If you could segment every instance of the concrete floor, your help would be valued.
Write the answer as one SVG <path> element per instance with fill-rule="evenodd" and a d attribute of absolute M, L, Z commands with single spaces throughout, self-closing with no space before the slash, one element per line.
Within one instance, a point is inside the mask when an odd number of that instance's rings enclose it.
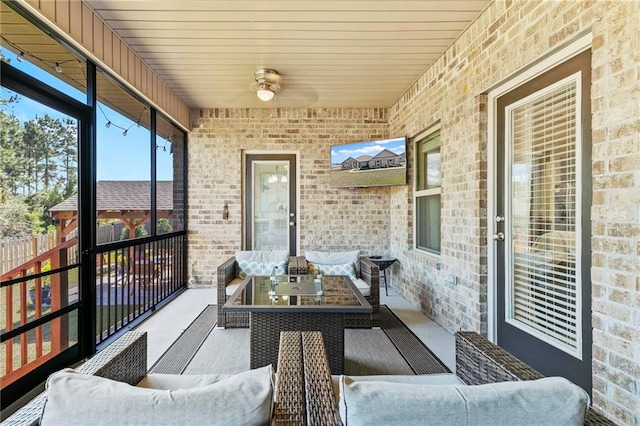
<path fill-rule="evenodd" d="M 191 323 L 207 305 L 217 303 L 216 288 L 200 288 L 187 290 L 175 299 L 157 311 L 135 329 L 139 331 L 146 331 L 148 335 L 148 366 L 151 367 L 169 347 Z M 387 305 L 409 328 L 419 338 L 454 372 L 455 366 L 455 345 L 453 335 L 434 322 L 413 306 L 389 287 L 389 296 L 385 295 L 381 288 L 381 304 Z"/>

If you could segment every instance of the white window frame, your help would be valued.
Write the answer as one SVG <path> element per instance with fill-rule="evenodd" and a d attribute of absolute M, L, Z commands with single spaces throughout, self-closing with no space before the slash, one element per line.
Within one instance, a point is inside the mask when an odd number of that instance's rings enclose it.
<path fill-rule="evenodd" d="M 436 133 L 440 133 L 441 139 L 441 129 L 439 121 L 412 138 L 415 157 L 415 163 L 413 181 L 413 232 L 413 243 L 414 249 L 420 252 L 436 256 L 440 256 L 441 250 L 434 250 L 418 246 L 418 232 L 420 221 L 418 214 L 418 202 L 420 198 L 436 195 L 441 195 L 442 191 L 442 180 L 439 187 L 426 189 L 422 190 L 418 190 L 419 160 L 419 146 L 425 139 L 430 137 Z M 440 228 L 442 225 L 442 212 L 440 209 L 439 216 Z M 442 145 L 442 140 L 440 139 L 439 149 L 441 149 Z M 442 177 L 442 163 L 440 171 Z M 440 245 L 442 240 L 440 235 Z"/>

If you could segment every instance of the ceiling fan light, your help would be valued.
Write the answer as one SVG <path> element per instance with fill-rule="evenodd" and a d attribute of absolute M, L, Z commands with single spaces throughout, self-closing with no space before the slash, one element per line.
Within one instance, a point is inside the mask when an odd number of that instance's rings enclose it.
<path fill-rule="evenodd" d="M 266 85 L 261 85 L 257 91 L 256 92 L 257 97 L 261 100 L 267 102 L 265 101 L 269 101 L 274 97 L 275 93 Z"/>

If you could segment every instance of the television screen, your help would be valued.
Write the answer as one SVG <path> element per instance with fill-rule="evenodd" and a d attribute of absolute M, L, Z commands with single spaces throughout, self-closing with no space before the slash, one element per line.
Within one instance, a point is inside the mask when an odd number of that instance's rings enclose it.
<path fill-rule="evenodd" d="M 405 185 L 407 181 L 406 166 L 406 137 L 350 143 L 331 147 L 331 187 L 359 187 Z"/>

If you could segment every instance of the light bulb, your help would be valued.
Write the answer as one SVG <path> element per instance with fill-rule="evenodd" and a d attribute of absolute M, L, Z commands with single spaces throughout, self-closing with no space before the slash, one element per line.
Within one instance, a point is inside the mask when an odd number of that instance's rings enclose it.
<path fill-rule="evenodd" d="M 269 101 L 274 97 L 275 93 L 271 90 L 269 86 L 265 84 L 261 84 L 258 89 L 256 93 L 258 98 L 263 101 Z"/>
<path fill-rule="evenodd" d="M 55 63 L 56 66 L 55 67 L 56 72 L 61 73 L 63 72 L 63 69 L 59 63 Z"/>
<path fill-rule="evenodd" d="M 128 131 L 129 130 L 125 129 L 122 134 L 123 136 L 127 136 Z"/>
<path fill-rule="evenodd" d="M 105 125 L 106 128 L 109 128 L 111 126 L 111 122 L 109 120 Z"/>
<path fill-rule="evenodd" d="M 18 62 L 23 62 L 24 58 L 24 52 L 20 52 L 20 53 L 17 57 Z"/>

